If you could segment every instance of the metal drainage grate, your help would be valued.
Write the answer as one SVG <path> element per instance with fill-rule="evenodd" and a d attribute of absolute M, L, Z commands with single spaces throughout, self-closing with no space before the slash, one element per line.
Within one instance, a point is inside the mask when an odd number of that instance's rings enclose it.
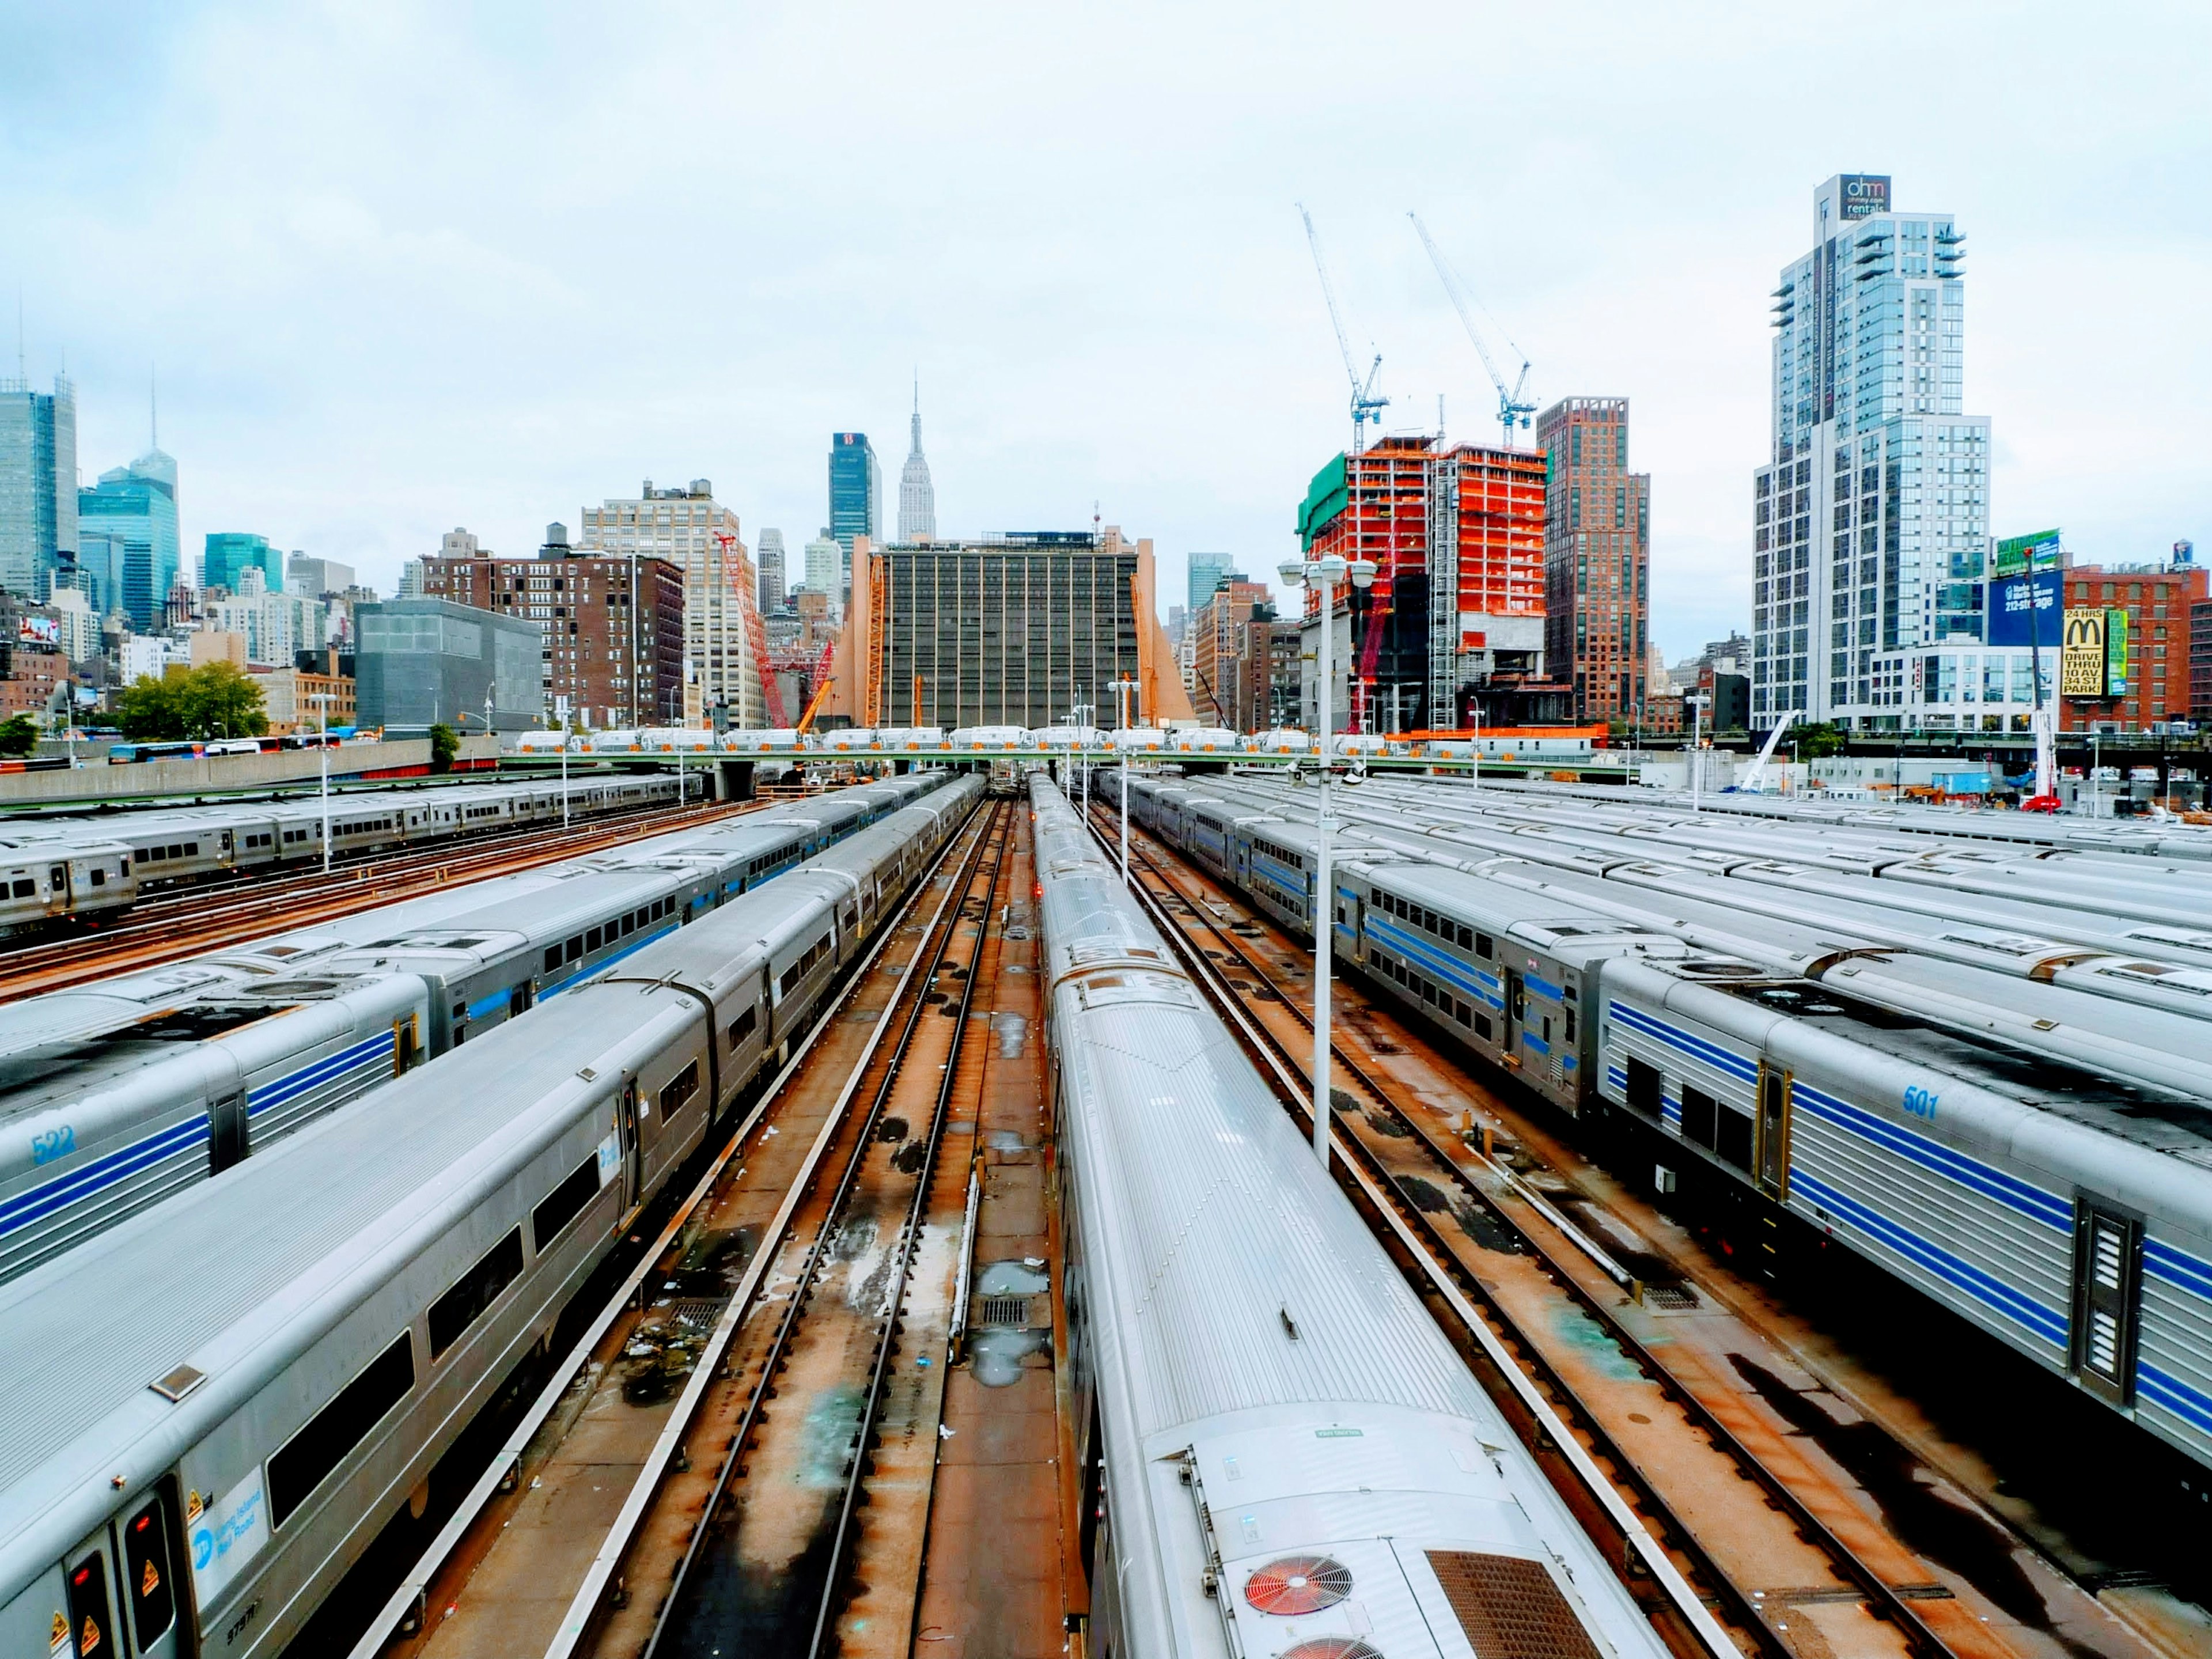
<path fill-rule="evenodd" d="M 1643 1292 L 1644 1302 L 1650 1307 L 1671 1310 L 1694 1310 L 1702 1305 L 1694 1289 L 1687 1284 L 1672 1285 L 1645 1285 Z"/>
<path fill-rule="evenodd" d="M 987 1327 L 1012 1328 L 1026 1328 L 1030 1322 L 1030 1299 L 1023 1297 L 988 1297 L 979 1299 L 977 1324 Z"/>

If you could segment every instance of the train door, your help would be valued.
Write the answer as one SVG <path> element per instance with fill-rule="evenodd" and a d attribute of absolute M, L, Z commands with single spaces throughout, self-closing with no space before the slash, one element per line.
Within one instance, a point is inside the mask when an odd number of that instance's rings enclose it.
<path fill-rule="evenodd" d="M 147 1495 L 82 1543 L 64 1562 L 70 1638 L 77 1659 L 118 1659 L 126 1652 L 143 1659 L 176 1659 L 186 1650 L 180 1636 L 173 1506 L 164 1481 L 162 1488 Z M 58 1641 L 55 1650 L 71 1650 Z"/>
<path fill-rule="evenodd" d="M 1527 1009 L 1525 988 L 1521 973 L 1508 967 L 1504 972 L 1504 1024 L 1501 1048 L 1510 1064 L 1522 1064 L 1521 1037 Z"/>
<path fill-rule="evenodd" d="M 2077 1198 L 2071 1370 L 2089 1390 L 2117 1406 L 2132 1402 L 2139 1306 L 2142 1226 L 2141 1218 L 2084 1194 Z"/>
<path fill-rule="evenodd" d="M 67 865 L 57 864 L 49 871 L 49 886 L 52 901 L 49 905 L 50 911 L 65 913 L 75 909 L 75 897 L 70 878 L 70 872 Z"/>
<path fill-rule="evenodd" d="M 241 1085 L 218 1094 L 210 1105 L 210 1175 L 218 1174 L 244 1159 L 248 1152 L 246 1092 Z"/>
<path fill-rule="evenodd" d="M 411 1012 L 394 1021 L 392 1028 L 394 1039 L 393 1062 L 394 1076 L 403 1075 L 416 1063 L 421 1050 L 418 1017 Z"/>
<path fill-rule="evenodd" d="M 1763 1062 L 1759 1074 L 1754 1160 L 1759 1188 L 1778 1200 L 1786 1200 L 1789 1169 L 1788 1161 L 1791 1076 L 1785 1071 Z"/>
<path fill-rule="evenodd" d="M 643 1152 L 641 1145 L 638 1087 L 634 1078 L 625 1084 L 618 1109 L 620 1132 L 624 1151 L 624 1207 L 626 1212 L 640 1203 L 642 1191 Z"/>

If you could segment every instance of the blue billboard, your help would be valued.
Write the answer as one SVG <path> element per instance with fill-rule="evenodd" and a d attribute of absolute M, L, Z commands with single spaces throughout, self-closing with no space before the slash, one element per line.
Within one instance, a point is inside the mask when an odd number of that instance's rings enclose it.
<path fill-rule="evenodd" d="M 2028 647 L 2039 639 L 2045 648 L 2057 648 L 2063 631 L 2062 590 L 2063 573 L 2049 570 L 2033 576 L 2019 575 L 2002 578 L 1989 583 L 1987 613 L 1988 644 L 1996 647 Z M 2030 581 L 2033 584 L 2033 623 L 2031 628 Z"/>

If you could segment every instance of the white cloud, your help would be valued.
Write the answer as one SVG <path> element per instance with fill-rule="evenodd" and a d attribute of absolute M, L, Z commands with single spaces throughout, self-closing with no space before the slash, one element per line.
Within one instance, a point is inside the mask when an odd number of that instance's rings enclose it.
<path fill-rule="evenodd" d="M 828 434 L 869 430 L 895 480 L 915 368 L 947 530 L 1073 526 L 1092 511 L 1159 541 L 1172 593 L 1188 548 L 1230 550 L 1256 574 L 1283 556 L 1307 478 L 1346 436 L 1343 376 L 1291 202 L 1313 207 L 1357 339 L 1382 351 L 1393 422 L 1427 423 L 1444 392 L 1454 432 L 1486 436 L 1493 397 L 1403 216 L 1415 207 L 1532 360 L 1538 393 L 1630 396 L 1635 464 L 1654 473 L 1657 635 L 1676 654 L 1747 618 L 1748 477 L 1767 444 L 1765 293 L 1808 239 L 1811 188 L 1838 169 L 1892 172 L 1901 204 L 1948 207 L 1970 233 L 1967 407 L 1996 422 L 1996 523 L 2061 522 L 2077 547 L 2142 557 L 2206 525 L 2207 239 L 2197 209 L 2209 127 L 2196 77 L 2212 30 L 2201 7 L 2136 8 L 2124 36 L 2073 6 L 1860 7 L 1848 20 L 1718 5 L 1459 8 L 1389 28 L 1336 6 L 751 4 L 33 6 L 0 0 L 0 278 L 23 285 L 36 374 L 69 352 L 88 474 L 141 447 L 147 366 L 160 365 L 165 446 L 181 459 L 187 537 L 240 526 L 356 562 L 382 583 L 457 522 L 506 551 L 534 548 L 545 522 L 639 481 L 708 476 L 750 529 L 775 524 L 796 547 L 821 523 Z"/>

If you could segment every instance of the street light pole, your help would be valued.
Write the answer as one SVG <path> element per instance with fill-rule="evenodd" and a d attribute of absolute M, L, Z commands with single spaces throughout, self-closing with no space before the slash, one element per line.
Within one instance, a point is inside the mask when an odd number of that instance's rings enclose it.
<path fill-rule="evenodd" d="M 1119 766 L 1121 822 L 1120 872 L 1123 886 L 1128 886 L 1129 827 L 1128 775 L 1132 749 L 1127 737 L 1128 727 L 1127 694 L 1132 688 L 1131 683 L 1125 678 L 1115 681 L 1117 707 L 1117 731 L 1121 735 L 1121 755 Z"/>
<path fill-rule="evenodd" d="M 320 763 L 321 841 L 323 873 L 330 874 L 331 862 L 331 838 L 329 789 L 328 730 L 327 715 L 332 693 L 308 694 L 308 700 L 318 704 L 320 726 L 319 748 Z"/>
<path fill-rule="evenodd" d="M 1372 583 L 1377 568 L 1374 562 L 1333 555 L 1310 561 L 1285 561 L 1279 574 L 1289 586 L 1310 587 L 1318 597 L 1320 627 L 1316 653 L 1319 765 L 1317 773 L 1316 849 L 1312 917 L 1315 946 L 1313 1099 L 1311 1120 L 1315 1155 L 1325 1170 L 1328 1167 L 1331 1099 L 1331 988 L 1334 919 L 1333 817 L 1328 781 L 1334 764 L 1331 698 L 1333 677 L 1332 645 L 1334 593 L 1337 581 L 1348 577 L 1355 587 L 1364 589 Z"/>
<path fill-rule="evenodd" d="M 1702 753 L 1702 715 L 1708 700 L 1706 693 L 1692 693 L 1687 699 L 1693 710 L 1693 734 L 1690 753 L 1692 805 L 1693 812 L 1701 811 Z"/>

